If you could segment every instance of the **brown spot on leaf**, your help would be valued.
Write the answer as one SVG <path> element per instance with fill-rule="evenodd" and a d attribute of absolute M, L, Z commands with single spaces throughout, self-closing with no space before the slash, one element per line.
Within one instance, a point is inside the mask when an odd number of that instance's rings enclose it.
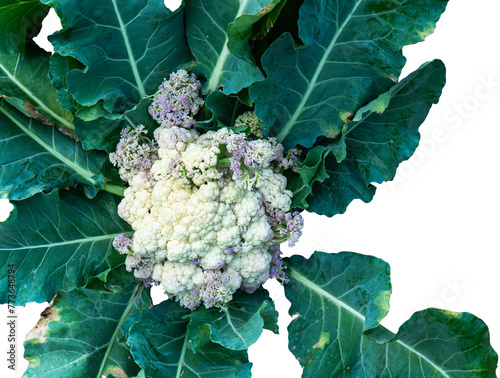
<path fill-rule="evenodd" d="M 23 101 L 23 107 L 27 112 L 30 117 L 38 120 L 42 122 L 47 125 L 54 126 L 55 126 L 55 123 L 51 121 L 40 113 L 32 104 L 26 101 Z"/>
<path fill-rule="evenodd" d="M 26 101 L 23 101 L 23 107 L 26 111 L 30 117 L 38 120 L 47 125 L 57 127 L 57 129 L 66 135 L 77 141 L 79 141 L 79 139 L 73 132 L 62 127 L 56 124 L 43 115 L 30 103 Z"/>
<path fill-rule="evenodd" d="M 127 378 L 128 378 L 128 376 L 122 369 L 118 368 L 115 368 L 108 371 L 104 372 L 104 376 L 107 376 L 108 374 L 112 374 L 118 377 Z"/>
<path fill-rule="evenodd" d="M 350 124 L 348 123 L 352 122 L 353 118 L 354 118 L 354 114 L 353 114 L 349 112 L 348 112 L 345 120 L 345 124 Z"/>
<path fill-rule="evenodd" d="M 262 15 L 266 13 L 269 9 L 269 6 L 266 6 L 266 7 L 259 10 L 259 13 Z"/>
<path fill-rule="evenodd" d="M 40 318 L 38 322 L 32 330 L 27 333 L 26 337 L 26 341 L 33 339 L 35 339 L 42 343 L 46 342 L 46 338 L 45 336 L 48 329 L 48 323 L 52 321 L 59 321 L 59 317 L 55 308 L 51 306 L 49 306 L 40 314 Z"/>
<path fill-rule="evenodd" d="M 80 141 L 78 137 L 71 131 L 60 126 L 58 126 L 56 125 L 59 131 L 75 140 L 75 141 L 79 142 Z"/>

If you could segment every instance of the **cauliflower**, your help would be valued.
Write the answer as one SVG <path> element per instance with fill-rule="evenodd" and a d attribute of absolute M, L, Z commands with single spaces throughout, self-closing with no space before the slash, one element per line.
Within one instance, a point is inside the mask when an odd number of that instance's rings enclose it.
<path fill-rule="evenodd" d="M 141 144 L 143 128 L 123 133 L 113 160 L 129 185 L 118 208 L 118 215 L 129 223 L 135 232 L 132 239 L 120 234 L 113 243 L 118 251 L 128 254 L 126 262 L 127 270 L 134 271 L 135 277 L 149 284 L 161 284 L 165 292 L 174 297 L 184 306 L 193 310 L 202 304 L 207 307 L 224 307 L 237 289 L 252 293 L 272 276 L 286 281 L 282 268 L 278 243 L 289 239 L 293 243 L 300 235 L 303 223 L 299 213 L 290 214 L 292 193 L 286 189 L 286 179 L 280 172 L 291 160 L 283 158 L 283 147 L 271 139 L 252 140 L 244 134 L 238 134 L 226 128 L 201 134 L 189 127 L 195 119 L 187 120 L 198 111 L 197 85 L 193 76 L 182 73 L 173 75 L 163 84 L 149 111 L 163 124 L 155 130 L 153 143 L 147 139 Z M 176 94 L 184 97 L 182 101 L 175 99 Z M 141 164 L 133 163 L 140 156 Z"/>

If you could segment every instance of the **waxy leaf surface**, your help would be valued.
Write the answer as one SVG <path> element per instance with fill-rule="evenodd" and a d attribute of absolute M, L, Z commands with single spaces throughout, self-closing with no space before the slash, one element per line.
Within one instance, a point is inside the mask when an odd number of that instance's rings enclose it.
<path fill-rule="evenodd" d="M 42 3 L 38 0 L 2 0 L 0 3 L 0 34 L 0 53 L 12 54 L 25 51 L 27 43 L 29 45 L 29 40 L 37 35 L 42 27 L 42 23 L 50 8 Z"/>
<path fill-rule="evenodd" d="M 73 57 L 87 66 L 86 71 L 76 70 L 69 72 L 66 78 L 68 89 L 77 102 L 86 106 L 91 106 L 102 100 L 104 108 L 111 113 L 122 113 L 137 104 L 144 97 L 154 94 L 164 78 L 191 59 L 190 53 L 185 40 L 183 6 L 174 12 L 169 11 L 164 5 L 163 0 L 140 0 L 136 1 L 120 0 L 43 0 L 47 4 L 54 7 L 62 22 L 63 29 L 50 37 L 56 52 Z"/>
<path fill-rule="evenodd" d="M 432 105 L 438 102 L 445 80 L 445 67 L 441 61 L 437 60 L 425 64 L 358 112 L 350 123 L 344 127 L 341 137 L 325 147 L 316 147 L 307 154 L 304 165 L 298 175 L 293 175 L 289 179 L 291 189 L 294 193 L 294 204 L 320 214 L 330 216 L 344 212 L 351 201 L 357 198 L 369 203 L 375 194 L 375 187 L 371 184 L 392 180 L 400 163 L 411 157 L 418 145 L 420 137 L 418 129 L 426 117 Z M 346 151 L 345 158 L 340 152 Z"/>
<path fill-rule="evenodd" d="M 272 5 L 277 1 L 261 0 L 186 0 L 186 33 L 190 49 L 196 57 L 196 64 L 193 68 L 195 73 L 203 75 L 206 79 L 204 93 L 213 92 L 218 89 L 225 93 L 236 93 L 255 82 L 264 78 L 260 70 L 249 62 L 250 58 L 248 51 L 241 53 L 247 56 L 247 61 L 232 54 L 228 45 L 229 40 L 228 25 L 244 14 L 253 15 L 259 15 L 260 10 Z M 260 17 L 255 17 L 247 21 L 247 28 L 253 22 L 257 21 Z M 238 47 L 234 48 L 239 51 Z"/>
<path fill-rule="evenodd" d="M 227 304 L 227 309 L 221 312 L 220 308 L 200 308 L 189 315 L 190 321 L 188 328 L 188 346 L 196 353 L 197 343 L 199 336 L 208 332 L 210 340 L 232 350 L 246 350 L 259 338 L 264 328 L 271 330 L 277 334 L 277 324 L 278 314 L 268 293 L 265 289 L 260 289 L 251 295 L 238 291 L 233 295 L 233 299 Z"/>
<path fill-rule="evenodd" d="M 147 309 L 151 304 L 148 290 L 139 284 L 133 283 L 123 287 L 109 285 L 103 292 L 87 289 L 75 289 L 71 291 L 58 293 L 52 305 L 44 311 L 38 325 L 26 336 L 24 357 L 31 363 L 23 377 L 100 377 L 109 373 L 124 376 L 133 376 L 140 370 L 133 360 L 128 347 L 124 342 L 121 326 L 130 315 Z"/>
<path fill-rule="evenodd" d="M 494 377 L 498 357 L 490 345 L 488 329 L 480 319 L 468 313 L 459 314 L 435 309 L 425 310 L 414 314 L 400 329 L 396 335 L 379 325 L 389 308 L 390 283 L 389 266 L 381 260 L 374 257 L 345 252 L 334 254 L 316 252 L 308 259 L 296 255 L 286 259 L 290 281 L 285 287 L 285 294 L 291 303 L 290 314 L 298 314 L 289 326 L 289 349 L 297 357 L 304 368 L 303 377 L 398 377 L 402 376 L 423 377 Z"/>
<path fill-rule="evenodd" d="M 50 301 L 58 290 L 70 290 L 77 287 L 83 287 L 89 278 L 108 270 L 107 258 L 115 236 L 130 230 L 129 226 L 116 214 L 119 198 L 107 193 L 100 193 L 92 200 L 87 199 L 82 193 L 75 191 L 56 190 L 48 194 L 39 194 L 21 202 L 15 202 L 15 208 L 7 221 L 0 224 L 0 284 L 7 285 L 7 272 L 9 264 L 15 264 L 17 289 L 16 296 L 16 304 L 23 305 L 28 302 L 39 302 Z M 7 292 L 2 291 L 1 302 L 6 304 Z"/>
<path fill-rule="evenodd" d="M 22 114 L 3 99 L 0 100 L 0 194 L 6 194 L 10 199 L 17 200 L 27 198 L 42 191 L 49 191 L 55 188 L 72 185 L 76 182 L 83 184 L 87 195 L 91 198 L 104 186 L 104 179 L 100 171 L 106 160 L 106 156 L 103 152 L 83 150 L 80 143 L 59 131 L 55 126 L 45 124 Z"/>
<path fill-rule="evenodd" d="M 195 354 L 188 346 L 188 328 L 190 310 L 181 307 L 172 300 L 167 300 L 142 313 L 132 316 L 123 326 L 124 332 L 128 332 L 127 342 L 130 346 L 135 361 L 144 371 L 145 377 L 173 377 L 177 378 L 208 377 L 213 378 L 226 377 L 249 378 L 251 365 L 248 360 L 246 351 L 238 351 L 227 349 L 218 344 L 211 342 L 207 334 L 201 335 L 198 341 Z"/>
<path fill-rule="evenodd" d="M 31 52 L 31 50 L 23 54 L 16 54 L 10 55 L 4 54 L 0 54 L 0 95 L 17 98 L 24 102 L 21 111 L 25 112 L 32 117 L 37 118 L 47 123 L 52 122 L 69 130 L 75 130 L 72 121 L 72 116 L 68 111 L 63 109 L 57 99 L 57 93 L 49 78 L 49 64 L 50 54 L 36 50 Z"/>
<path fill-rule="evenodd" d="M 405 0 L 397 1 L 347 0 L 336 2 L 321 0 L 305 1 L 300 10 L 299 35 L 306 46 L 296 46 L 290 34 L 286 33 L 276 40 L 263 56 L 262 61 L 267 76 L 265 80 L 252 86 L 249 93 L 256 104 L 256 113 L 268 129 L 269 133 L 283 143 L 287 150 L 299 144 L 310 148 L 319 136 L 334 138 L 340 134 L 343 126 L 356 111 L 389 89 L 398 79 L 405 60 L 401 53 L 403 46 L 421 41 L 433 31 L 435 25 L 446 5 L 446 0 Z"/>

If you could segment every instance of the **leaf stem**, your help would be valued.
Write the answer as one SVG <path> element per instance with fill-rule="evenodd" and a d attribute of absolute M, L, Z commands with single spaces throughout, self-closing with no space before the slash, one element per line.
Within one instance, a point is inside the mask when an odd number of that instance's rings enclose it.
<path fill-rule="evenodd" d="M 108 192 L 119 196 L 124 197 L 124 191 L 126 188 L 120 185 L 111 184 L 108 182 L 107 181 L 102 189 Z"/>
<path fill-rule="evenodd" d="M 187 348 L 188 341 L 187 343 L 187 340 L 188 334 L 186 331 L 186 335 L 184 341 L 183 346 L 179 360 L 178 367 L 176 375 L 176 378 L 177 378 L 181 377 L 182 373 L 182 368 L 184 364 L 184 360 Z"/>
<path fill-rule="evenodd" d="M 140 282 L 136 287 L 133 292 L 129 301 L 122 315 L 119 320 L 115 330 L 110 340 L 108 345 L 99 370 L 95 378 L 101 378 L 104 372 L 107 362 L 115 341 L 118 337 L 121 330 L 121 326 L 128 317 L 131 311 L 137 297 L 139 297 L 141 293 L 144 288 L 144 284 Z"/>

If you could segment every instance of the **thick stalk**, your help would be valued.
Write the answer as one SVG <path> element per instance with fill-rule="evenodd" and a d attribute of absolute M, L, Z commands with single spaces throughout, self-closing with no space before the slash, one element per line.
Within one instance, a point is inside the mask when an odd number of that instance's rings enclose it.
<path fill-rule="evenodd" d="M 119 196 L 124 197 L 124 191 L 126 188 L 122 186 L 113 184 L 111 184 L 108 182 L 107 181 L 102 189 L 108 192 Z"/>

